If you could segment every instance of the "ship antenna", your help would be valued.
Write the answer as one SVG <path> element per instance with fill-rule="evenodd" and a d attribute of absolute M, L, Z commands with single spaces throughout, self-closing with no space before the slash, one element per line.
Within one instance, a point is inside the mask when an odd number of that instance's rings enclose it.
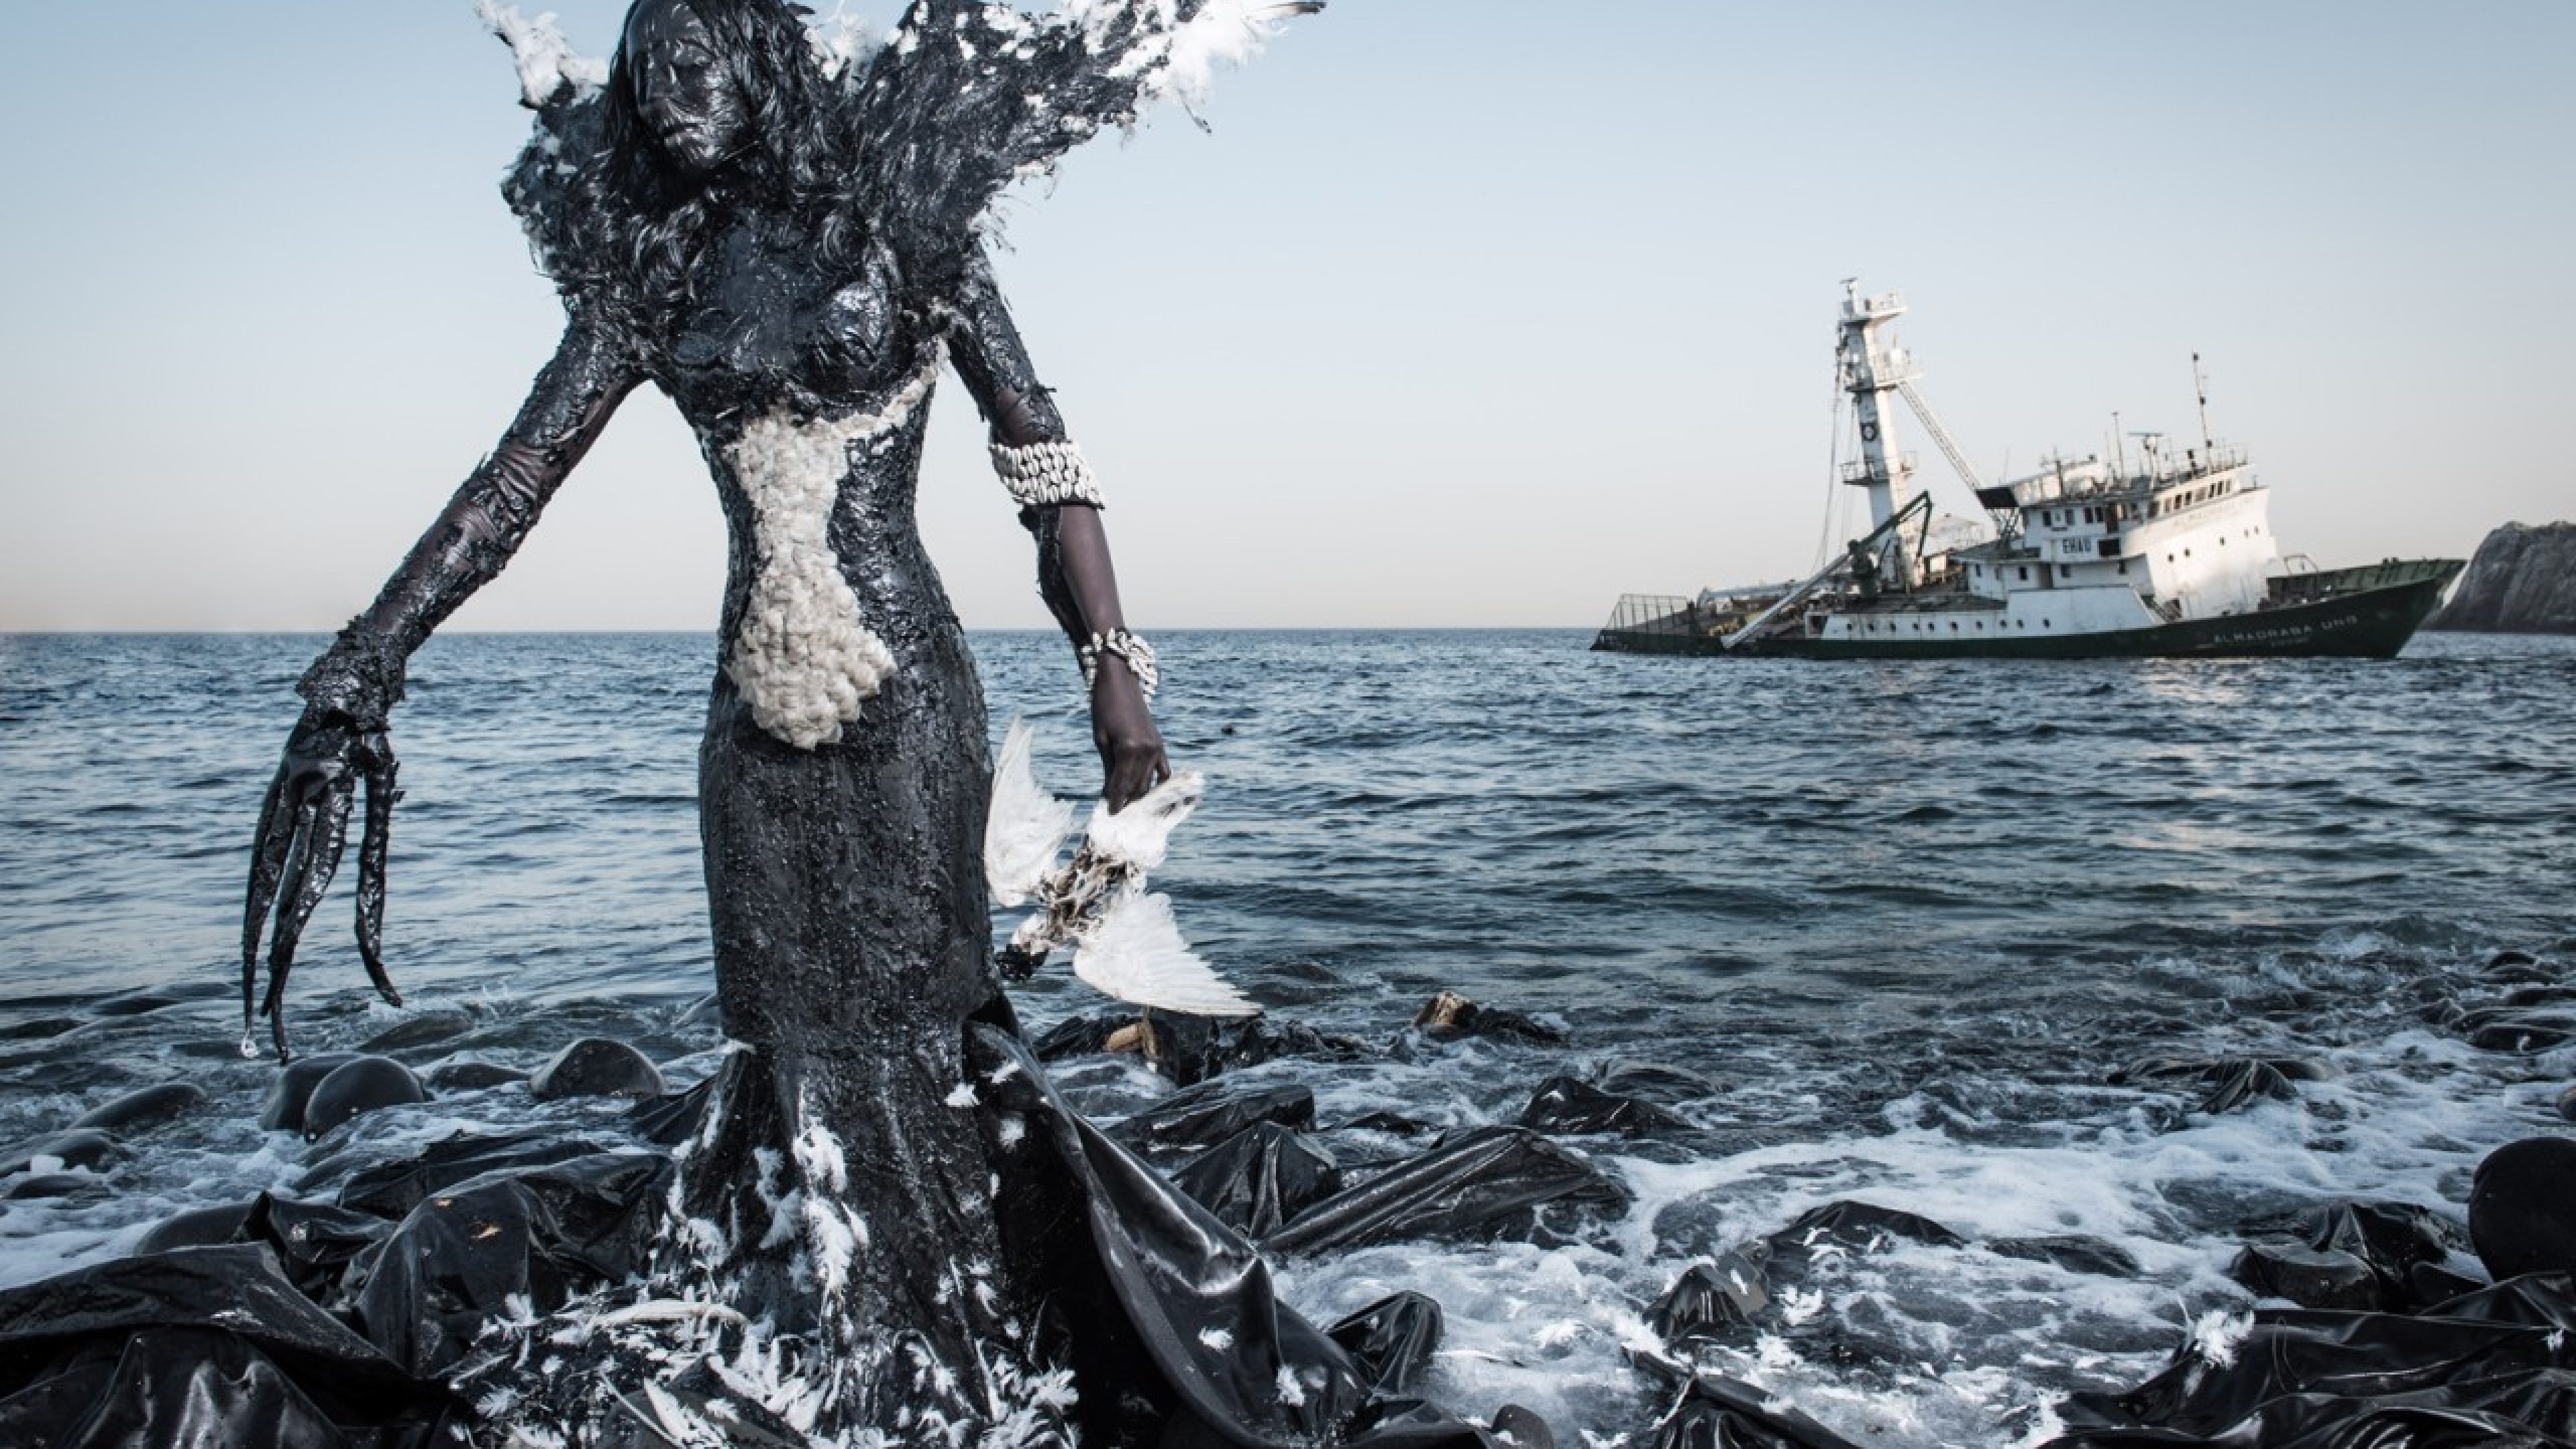
<path fill-rule="evenodd" d="M 2202 368 L 2200 355 L 2196 351 L 2191 354 L 2199 413 L 2199 419 L 2203 440 L 2203 456 L 2208 457 L 2214 448 L 2207 420 L 2206 376 Z"/>

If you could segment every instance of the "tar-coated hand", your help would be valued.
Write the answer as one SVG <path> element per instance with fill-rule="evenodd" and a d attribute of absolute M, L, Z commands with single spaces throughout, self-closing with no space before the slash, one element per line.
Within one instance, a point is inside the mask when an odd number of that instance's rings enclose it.
<path fill-rule="evenodd" d="M 273 902 L 276 911 L 269 946 L 269 983 L 259 1011 L 270 1019 L 272 1036 L 280 1061 L 291 1058 L 282 999 L 300 937 L 340 864 L 358 786 L 367 787 L 360 849 L 356 933 L 362 959 L 377 991 L 393 1006 L 403 1004 L 382 962 L 381 939 L 390 820 L 397 799 L 396 762 L 386 728 L 358 726 L 346 715 L 317 706 L 309 708 L 288 739 L 283 760 L 265 795 L 254 843 L 244 923 L 242 979 L 245 1055 L 254 1055 L 253 1002 L 261 937 Z"/>
<path fill-rule="evenodd" d="M 1091 687 L 1091 711 L 1094 737 L 1104 768 L 1103 796 L 1114 814 L 1172 775 L 1163 742 L 1138 683 L 1121 657 L 1103 656 Z"/>

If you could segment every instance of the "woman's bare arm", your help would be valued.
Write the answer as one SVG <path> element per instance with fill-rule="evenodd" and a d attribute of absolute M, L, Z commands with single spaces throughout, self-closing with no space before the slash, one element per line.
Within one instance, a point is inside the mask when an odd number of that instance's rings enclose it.
<path fill-rule="evenodd" d="M 1038 380 L 985 261 L 979 255 L 960 290 L 958 326 L 952 332 L 951 359 L 985 417 L 994 445 L 1015 450 L 1070 441 L 1047 389 Z M 1037 541 L 1039 594 L 1078 651 L 1127 629 L 1101 511 L 1095 504 L 1066 501 L 1025 505 L 1020 516 Z M 1140 679 L 1122 654 L 1100 650 L 1090 687 L 1093 728 L 1104 769 L 1104 795 L 1113 810 L 1122 808 L 1171 773 Z"/>

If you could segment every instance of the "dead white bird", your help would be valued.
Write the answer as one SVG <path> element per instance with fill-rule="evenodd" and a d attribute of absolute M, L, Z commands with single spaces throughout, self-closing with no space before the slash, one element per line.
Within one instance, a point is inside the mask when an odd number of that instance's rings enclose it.
<path fill-rule="evenodd" d="M 1191 1015 L 1233 1017 L 1259 1014 L 1259 1007 L 1222 979 L 1191 950 L 1176 926 L 1168 897 L 1145 892 L 1144 873 L 1162 865 L 1171 832 L 1194 810 L 1203 795 L 1204 778 L 1196 772 L 1179 772 L 1114 815 L 1104 801 L 1095 806 L 1076 851 L 1061 868 L 1054 864 L 1073 820 L 1073 806 L 1048 794 L 1036 781 L 1030 758 L 1031 734 L 1024 721 L 1012 722 L 993 780 L 984 862 L 993 896 L 1006 907 L 1033 900 L 1038 909 L 1016 929 L 998 960 L 1006 977 L 1026 980 L 1059 945 L 1075 945 L 1074 972 L 1079 979 L 1117 1000 Z"/>

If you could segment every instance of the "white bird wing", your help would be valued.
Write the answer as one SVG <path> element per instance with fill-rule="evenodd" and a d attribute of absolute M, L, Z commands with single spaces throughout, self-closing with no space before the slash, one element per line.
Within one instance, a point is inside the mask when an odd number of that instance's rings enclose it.
<path fill-rule="evenodd" d="M 1114 815 L 1103 800 L 1094 807 L 1084 834 L 1091 845 L 1105 858 L 1142 870 L 1158 869 L 1165 857 L 1171 832 L 1195 810 L 1204 793 L 1205 777 L 1195 770 L 1176 773 Z"/>
<path fill-rule="evenodd" d="M 1049 794 L 1037 783 L 1031 762 L 1032 732 L 1024 721 L 1015 719 L 1010 727 L 993 778 L 984 849 L 984 862 L 989 886 L 998 902 L 1007 908 L 1027 901 L 1054 865 L 1056 855 L 1073 824 L 1074 806 Z"/>
<path fill-rule="evenodd" d="M 1107 995 L 1126 1002 L 1195 1016 L 1234 1017 L 1257 1015 L 1261 1008 L 1217 975 L 1188 945 L 1178 930 L 1168 896 L 1138 893 L 1118 900 L 1078 948 L 1073 965 L 1076 976 Z"/>

